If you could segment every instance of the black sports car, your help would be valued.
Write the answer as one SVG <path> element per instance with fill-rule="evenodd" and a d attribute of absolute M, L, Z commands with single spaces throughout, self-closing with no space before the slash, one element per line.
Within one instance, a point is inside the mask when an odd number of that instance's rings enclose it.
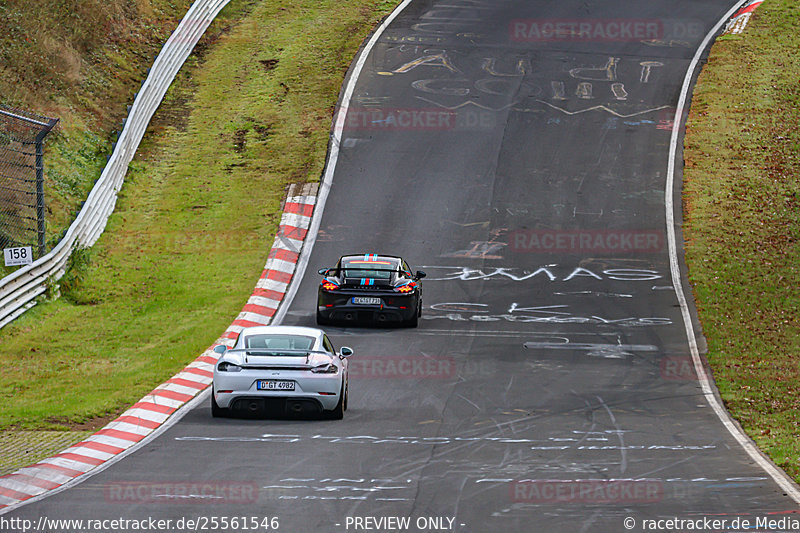
<path fill-rule="evenodd" d="M 348 323 L 358 322 L 393 323 L 416 328 L 422 309 L 422 287 L 420 281 L 426 274 L 420 270 L 413 274 L 407 263 L 401 257 L 372 254 L 342 255 L 335 267 L 320 269 L 319 274 L 323 276 L 318 292 L 317 307 L 317 324 L 322 325 L 341 322 Z"/>

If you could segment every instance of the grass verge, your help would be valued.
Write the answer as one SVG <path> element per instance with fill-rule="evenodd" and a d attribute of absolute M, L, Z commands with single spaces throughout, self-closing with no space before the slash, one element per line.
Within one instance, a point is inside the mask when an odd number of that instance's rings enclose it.
<path fill-rule="evenodd" d="M 346 71 L 362 39 L 397 2 L 382 0 L 275 0 L 268 2 L 233 0 L 224 15 L 238 23 L 219 34 L 212 48 L 185 68 L 150 129 L 139 155 L 134 161 L 107 229 L 95 247 L 76 256 L 63 288 L 63 298 L 37 307 L 0 332 L 0 362 L 5 370 L 0 376 L 0 429 L 66 429 L 113 416 L 194 359 L 220 335 L 240 311 L 259 276 L 279 220 L 279 206 L 286 183 L 318 180 L 323 167 L 332 113 Z"/>
<path fill-rule="evenodd" d="M 686 256 L 703 331 L 709 346 L 708 358 L 725 405 L 759 447 L 796 480 L 800 481 L 800 250 L 800 70 L 800 6 L 793 0 L 774 0 L 759 7 L 743 34 L 718 39 L 695 88 L 685 141 L 684 195 Z"/>

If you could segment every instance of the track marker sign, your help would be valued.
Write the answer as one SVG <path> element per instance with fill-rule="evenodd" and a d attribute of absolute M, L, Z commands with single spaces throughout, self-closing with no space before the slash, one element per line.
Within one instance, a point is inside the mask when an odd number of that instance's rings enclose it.
<path fill-rule="evenodd" d="M 4 248 L 4 254 L 5 266 L 17 266 L 31 264 L 33 261 L 32 247 L 28 246 L 29 247 Z"/>

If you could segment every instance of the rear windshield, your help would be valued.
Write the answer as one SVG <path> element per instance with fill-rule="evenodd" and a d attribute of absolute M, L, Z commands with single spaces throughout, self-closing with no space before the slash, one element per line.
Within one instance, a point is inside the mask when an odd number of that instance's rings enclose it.
<path fill-rule="evenodd" d="M 387 259 L 367 260 L 356 258 L 351 259 L 342 259 L 341 265 L 343 273 L 346 278 L 365 278 L 390 279 L 393 272 L 397 272 L 399 261 Z"/>
<path fill-rule="evenodd" d="M 297 335 L 261 334 L 248 335 L 245 339 L 245 349 L 268 350 L 273 350 L 277 351 L 284 350 L 311 350 L 316 340 L 312 337 Z"/>

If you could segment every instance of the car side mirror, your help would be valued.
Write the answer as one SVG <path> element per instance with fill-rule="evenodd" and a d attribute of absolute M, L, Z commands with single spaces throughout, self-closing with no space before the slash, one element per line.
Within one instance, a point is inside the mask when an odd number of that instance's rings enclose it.
<path fill-rule="evenodd" d="M 346 358 L 352 356 L 354 352 L 351 348 L 347 347 L 341 347 L 339 355 L 341 356 L 339 357 Z"/>
<path fill-rule="evenodd" d="M 221 355 L 225 353 L 227 351 L 228 347 L 225 345 L 218 345 L 213 348 L 214 352 Z"/>
<path fill-rule="evenodd" d="M 323 268 L 318 270 L 318 274 L 321 275 L 326 276 L 328 273 L 330 269 L 326 268 Z"/>
<path fill-rule="evenodd" d="M 418 270 L 420 271 L 417 271 L 415 276 L 417 279 L 421 279 L 426 277 L 426 273 L 424 271 Z"/>

